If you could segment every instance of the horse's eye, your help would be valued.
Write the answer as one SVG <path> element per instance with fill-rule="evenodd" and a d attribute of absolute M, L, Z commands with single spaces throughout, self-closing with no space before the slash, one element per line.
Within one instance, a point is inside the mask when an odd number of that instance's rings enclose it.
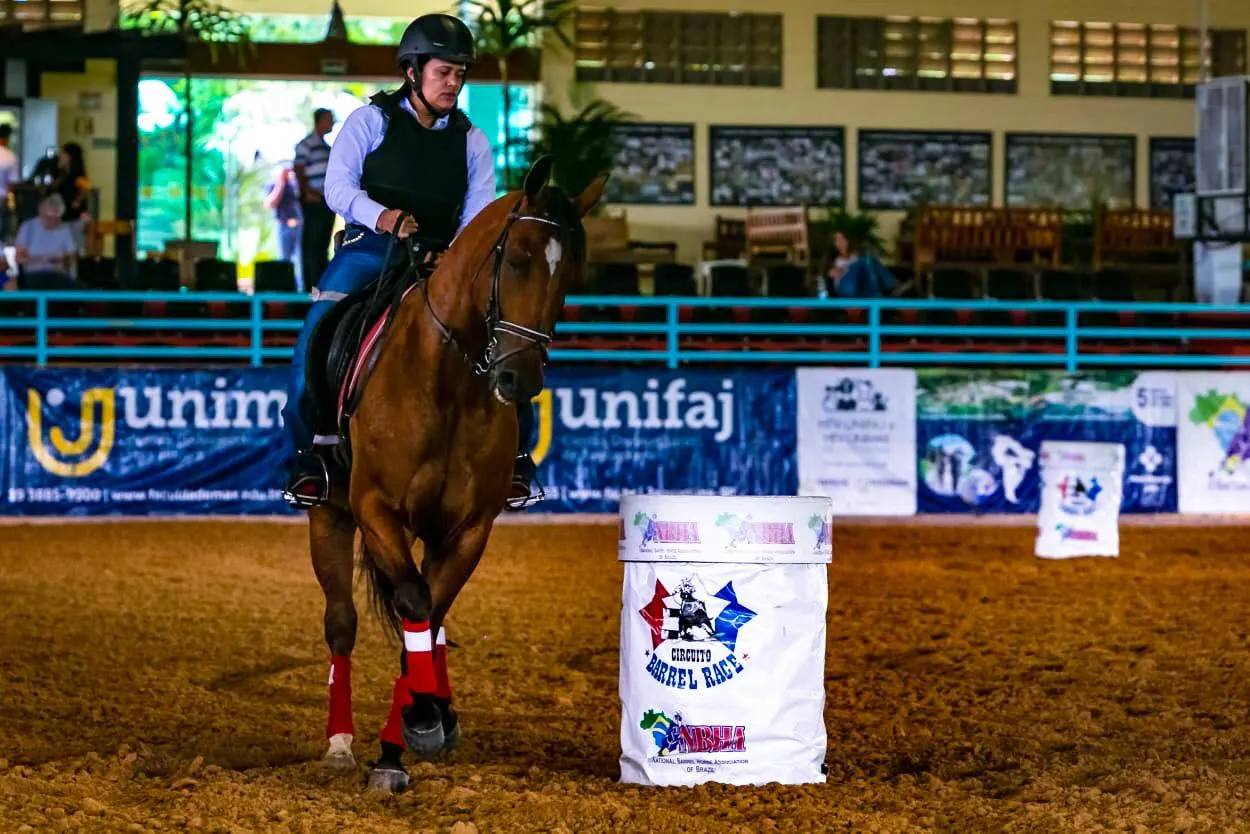
<path fill-rule="evenodd" d="M 530 253 L 526 251 L 518 249 L 507 253 L 505 259 L 508 265 L 514 270 L 523 271 L 527 269 L 532 261 L 532 257 Z"/>

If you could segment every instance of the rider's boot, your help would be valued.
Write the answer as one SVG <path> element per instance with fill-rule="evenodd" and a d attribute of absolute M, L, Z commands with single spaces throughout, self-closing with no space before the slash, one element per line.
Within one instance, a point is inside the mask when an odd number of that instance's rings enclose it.
<path fill-rule="evenodd" d="M 519 511 L 544 500 L 545 495 L 540 485 L 536 493 L 532 492 L 531 485 L 536 475 L 536 465 L 528 453 L 522 453 L 517 456 L 514 463 L 514 471 L 511 486 L 505 504 L 505 511 Z"/>
<path fill-rule="evenodd" d="M 328 503 L 330 497 L 331 481 L 330 475 L 331 463 L 329 457 L 332 445 L 315 444 L 309 449 L 302 449 L 297 452 L 293 461 L 283 496 L 290 506 L 295 509 L 308 509 Z"/>

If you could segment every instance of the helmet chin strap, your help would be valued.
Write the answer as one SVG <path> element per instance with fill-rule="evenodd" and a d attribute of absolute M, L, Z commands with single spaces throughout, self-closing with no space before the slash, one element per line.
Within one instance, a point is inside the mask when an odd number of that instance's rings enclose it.
<path fill-rule="evenodd" d="M 417 97 L 430 113 L 436 121 L 449 114 L 454 107 L 444 110 L 437 109 L 426 99 L 420 86 L 416 88 Z"/>
<path fill-rule="evenodd" d="M 446 116 L 456 108 L 454 103 L 451 108 L 444 110 L 437 108 L 428 101 L 424 95 L 423 90 L 423 79 L 415 66 L 412 66 L 413 78 L 409 78 L 406 74 L 405 79 L 410 89 L 414 91 L 418 99 L 436 121 Z"/>

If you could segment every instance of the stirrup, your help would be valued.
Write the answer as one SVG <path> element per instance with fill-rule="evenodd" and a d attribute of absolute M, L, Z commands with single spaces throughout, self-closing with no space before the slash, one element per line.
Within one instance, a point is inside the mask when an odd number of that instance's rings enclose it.
<path fill-rule="evenodd" d="M 509 494 L 505 500 L 504 511 L 518 512 L 545 500 L 545 492 L 541 484 L 537 482 L 536 466 L 532 462 L 527 460 L 525 468 L 534 473 L 528 479 L 519 472 L 514 472 Z"/>
<path fill-rule="evenodd" d="M 299 458 L 310 458 L 315 459 L 321 471 L 305 473 L 289 482 L 281 494 L 291 508 L 305 510 L 326 504 L 330 498 L 330 476 L 328 467 L 324 458 L 314 452 L 301 452 Z"/>

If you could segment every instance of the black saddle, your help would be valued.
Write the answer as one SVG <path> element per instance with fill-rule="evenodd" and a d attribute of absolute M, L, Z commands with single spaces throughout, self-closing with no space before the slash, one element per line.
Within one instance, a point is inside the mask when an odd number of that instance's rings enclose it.
<path fill-rule="evenodd" d="M 402 296 L 410 287 L 428 278 L 434 269 L 426 260 L 429 254 L 441 251 L 442 245 L 414 237 L 395 244 L 382 273 L 351 294 L 340 300 L 317 322 L 310 336 L 305 367 L 305 390 L 301 405 L 305 418 L 315 434 L 338 436 L 345 440 L 347 420 L 354 411 L 364 384 L 363 378 L 356 387 L 342 414 L 338 413 L 338 395 L 372 325 L 385 314 L 386 318 L 378 345 L 383 341 Z"/>

